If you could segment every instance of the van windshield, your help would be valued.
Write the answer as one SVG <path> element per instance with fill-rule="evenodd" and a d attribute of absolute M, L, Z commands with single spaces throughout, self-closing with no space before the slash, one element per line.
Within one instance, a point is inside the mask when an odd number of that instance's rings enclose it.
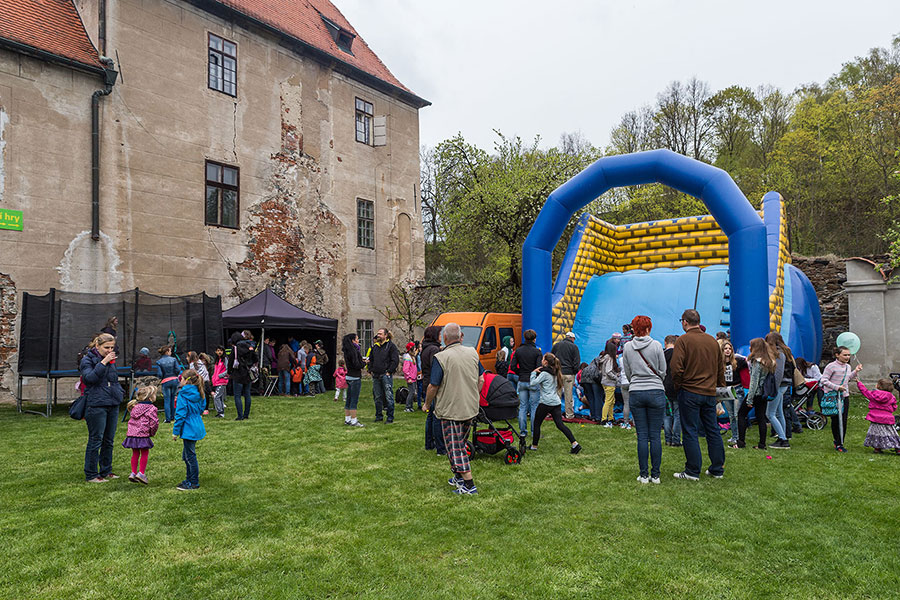
<path fill-rule="evenodd" d="M 463 336 L 462 344 L 467 347 L 476 348 L 481 336 L 482 328 L 475 326 L 461 326 L 461 329 Z"/>

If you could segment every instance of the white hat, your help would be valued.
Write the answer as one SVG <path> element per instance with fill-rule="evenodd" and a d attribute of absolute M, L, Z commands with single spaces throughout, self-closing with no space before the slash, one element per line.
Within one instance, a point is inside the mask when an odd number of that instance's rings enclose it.
<path fill-rule="evenodd" d="M 576 338 L 576 334 L 574 332 L 570 331 L 565 334 L 565 337 L 574 339 Z"/>

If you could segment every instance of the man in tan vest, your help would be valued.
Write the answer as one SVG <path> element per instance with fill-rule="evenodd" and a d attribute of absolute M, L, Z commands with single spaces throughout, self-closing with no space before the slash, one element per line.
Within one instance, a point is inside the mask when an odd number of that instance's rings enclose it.
<path fill-rule="evenodd" d="M 433 357 L 431 375 L 424 406 L 426 413 L 433 405 L 434 415 L 441 420 L 444 439 L 453 476 L 448 482 L 457 494 L 474 494 L 478 492 L 473 480 L 469 458 L 465 447 L 473 420 L 478 415 L 480 390 L 483 383 L 483 369 L 475 349 L 461 345 L 463 335 L 459 325 L 455 323 L 449 323 L 443 327 L 442 337 L 445 347 Z"/>

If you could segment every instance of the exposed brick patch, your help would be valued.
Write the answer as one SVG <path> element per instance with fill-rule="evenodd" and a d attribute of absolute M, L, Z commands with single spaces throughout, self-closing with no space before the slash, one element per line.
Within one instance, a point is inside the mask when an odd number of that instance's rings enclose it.
<path fill-rule="evenodd" d="M 0 273 L 0 392 L 9 392 L 10 388 L 2 384 L 4 379 L 10 372 L 10 360 L 17 350 L 15 335 L 15 323 L 18 312 L 16 299 L 17 295 L 15 283 L 8 275 Z"/>
<path fill-rule="evenodd" d="M 328 187 L 328 176 L 316 160 L 303 152 L 303 139 L 300 127 L 299 85 L 289 80 L 282 87 L 282 148 L 271 156 L 271 170 L 267 178 L 267 190 L 263 200 L 248 209 L 248 252 L 245 260 L 237 264 L 238 276 L 245 291 L 254 293 L 267 286 L 283 297 L 307 310 L 326 316 L 340 318 L 347 312 L 345 226 L 323 200 L 322 187 Z"/>

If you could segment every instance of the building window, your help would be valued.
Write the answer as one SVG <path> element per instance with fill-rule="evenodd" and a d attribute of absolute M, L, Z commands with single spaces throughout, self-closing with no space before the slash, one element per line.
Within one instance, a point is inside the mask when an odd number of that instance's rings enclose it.
<path fill-rule="evenodd" d="M 332 21 L 322 16 L 322 19 L 330 35 L 340 50 L 347 53 L 352 54 L 351 48 L 355 35 L 344 29 Z"/>
<path fill-rule="evenodd" d="M 205 224 L 208 225 L 235 228 L 239 228 L 239 168 L 233 167 L 210 161 L 206 161 L 205 192 Z"/>
<path fill-rule="evenodd" d="M 367 200 L 357 199 L 357 247 L 375 249 L 374 230 L 374 202 Z"/>
<path fill-rule="evenodd" d="M 363 354 L 365 354 L 366 350 L 371 348 L 373 341 L 373 320 L 357 320 L 357 335 L 358 335 Z"/>
<path fill-rule="evenodd" d="M 374 113 L 372 104 L 356 97 L 355 103 L 356 115 L 356 141 L 364 144 L 371 145 L 372 135 L 372 122 Z"/>
<path fill-rule="evenodd" d="M 225 93 L 231 96 L 236 96 L 236 67 L 237 63 L 236 50 L 236 44 L 209 33 L 208 50 L 209 54 L 208 61 L 208 84 L 209 88 Z"/>

